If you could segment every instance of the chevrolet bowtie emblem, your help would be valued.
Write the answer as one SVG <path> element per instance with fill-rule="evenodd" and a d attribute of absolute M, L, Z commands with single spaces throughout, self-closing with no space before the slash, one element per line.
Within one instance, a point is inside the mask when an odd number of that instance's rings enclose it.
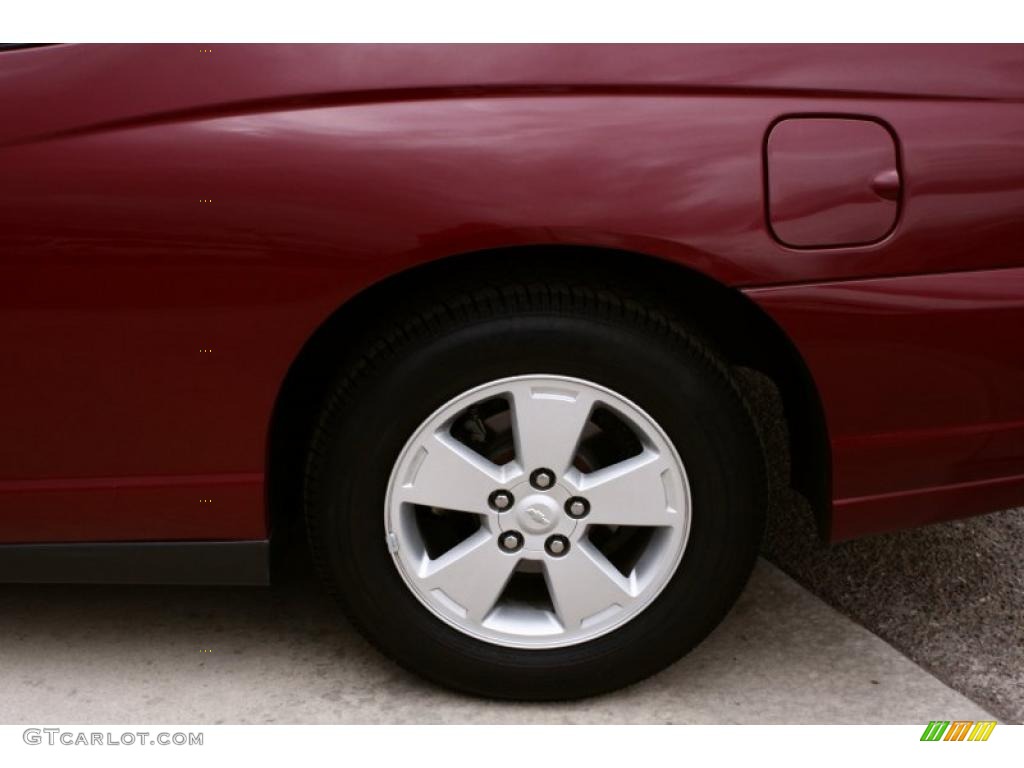
<path fill-rule="evenodd" d="M 551 520 L 544 512 L 544 511 L 535 507 L 530 507 L 526 509 L 526 514 L 541 525 L 546 525 L 550 524 Z"/>

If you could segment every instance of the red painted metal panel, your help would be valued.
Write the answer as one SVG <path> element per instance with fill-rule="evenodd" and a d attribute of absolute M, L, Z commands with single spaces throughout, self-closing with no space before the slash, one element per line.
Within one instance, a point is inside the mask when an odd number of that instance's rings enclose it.
<path fill-rule="evenodd" d="M 162 476 L 193 478 L 190 495 L 155 488 L 144 503 L 123 503 L 94 488 L 58 504 L 62 491 L 0 491 L 0 540 L 38 540 L 48 530 L 100 539 L 259 537 L 266 533 L 262 493 L 238 487 L 208 510 L 190 506 L 225 475 L 263 475 L 270 412 L 287 369 L 313 330 L 346 300 L 380 279 L 431 260 L 487 247 L 545 243 L 595 245 L 651 254 L 735 287 L 840 282 L 752 294 L 781 321 L 809 362 L 823 394 L 836 453 L 837 495 L 844 500 L 1018 474 L 1019 364 L 1019 268 L 1024 267 L 1024 46 L 963 47 L 217 46 L 207 55 L 194 46 L 55 46 L 0 54 L 0 238 L 0 435 L 0 483 L 107 481 Z M 896 231 L 877 245 L 818 250 L 786 248 L 773 237 L 766 220 L 762 148 L 769 125 L 792 113 L 873 115 L 900 136 L 904 205 Z M 951 272 L 911 281 L 862 279 Z M 909 375 L 913 370 L 936 380 L 927 389 Z"/>
<path fill-rule="evenodd" d="M 837 508 L 833 535 L 838 538 L 986 511 L 1024 501 L 1024 351 L 1024 268 L 759 289 L 747 293 L 782 326 L 801 350 L 819 389 L 827 417 L 833 457 L 833 493 Z"/>
<path fill-rule="evenodd" d="M 67 480 L 30 483 L 0 483 L 3 543 L 23 543 L 97 541 L 241 540 L 262 538 L 267 535 L 262 513 L 264 493 L 263 475 L 250 475 L 105 478 L 86 481 Z"/>
<path fill-rule="evenodd" d="M 794 247 L 830 247 L 873 243 L 883 239 L 895 227 L 899 210 L 900 190 L 896 139 L 889 129 L 874 120 L 834 116 L 830 117 L 790 117 L 777 122 L 769 132 L 765 147 L 768 185 L 769 224 L 780 241 Z"/>

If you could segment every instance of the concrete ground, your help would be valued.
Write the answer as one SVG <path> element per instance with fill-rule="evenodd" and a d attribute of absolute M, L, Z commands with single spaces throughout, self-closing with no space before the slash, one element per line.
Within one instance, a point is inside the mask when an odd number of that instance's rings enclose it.
<path fill-rule="evenodd" d="M 771 520 L 764 550 L 767 556 L 817 595 L 895 647 L 948 684 L 984 706 L 1001 720 L 1020 723 L 1024 716 L 1024 508 L 829 546 L 821 545 L 813 530 L 809 511 L 798 501 L 782 505 Z"/>
<path fill-rule="evenodd" d="M 374 651 L 343 621 L 334 605 L 307 572 L 293 573 L 271 589 L 119 587 L 3 585 L 0 595 L 0 723 L 413 723 L 925 723 L 934 718 L 987 719 L 988 712 L 804 589 L 773 565 L 762 560 L 736 609 L 702 646 L 668 671 L 626 690 L 581 702 L 549 704 L 503 703 L 474 699 L 436 688 L 401 670 Z"/>

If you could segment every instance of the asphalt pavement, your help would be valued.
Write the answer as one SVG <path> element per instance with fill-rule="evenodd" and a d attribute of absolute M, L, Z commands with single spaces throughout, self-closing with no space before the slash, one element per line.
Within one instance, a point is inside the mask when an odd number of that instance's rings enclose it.
<path fill-rule="evenodd" d="M 935 676 L 1008 722 L 1024 723 L 1024 508 L 825 546 L 816 535 L 812 514 L 805 500 L 788 489 L 788 441 L 779 403 L 764 378 L 747 371 L 743 379 L 749 396 L 760 415 L 776 490 L 763 549 L 764 556 L 818 597 L 893 646 Z"/>
<path fill-rule="evenodd" d="M 780 507 L 772 517 L 764 549 L 767 557 L 816 595 L 893 646 L 940 679 L 993 712 L 1001 721 L 1024 722 L 1024 508 L 901 532 L 870 537 L 826 547 L 815 537 L 808 508 L 799 500 Z"/>

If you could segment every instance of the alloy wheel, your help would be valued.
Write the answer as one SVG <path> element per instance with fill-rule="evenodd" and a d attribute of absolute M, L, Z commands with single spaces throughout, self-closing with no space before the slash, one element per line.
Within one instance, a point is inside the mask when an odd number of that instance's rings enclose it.
<path fill-rule="evenodd" d="M 501 646 L 541 649 L 574 645 L 599 637 L 628 622 L 651 604 L 678 568 L 686 546 L 691 520 L 690 488 L 682 462 L 665 433 L 647 413 L 621 395 L 590 381 L 556 375 L 531 375 L 496 380 L 459 395 L 440 407 L 415 430 L 400 454 L 389 480 L 385 513 L 387 545 L 406 585 L 434 615 L 466 635 Z"/>

